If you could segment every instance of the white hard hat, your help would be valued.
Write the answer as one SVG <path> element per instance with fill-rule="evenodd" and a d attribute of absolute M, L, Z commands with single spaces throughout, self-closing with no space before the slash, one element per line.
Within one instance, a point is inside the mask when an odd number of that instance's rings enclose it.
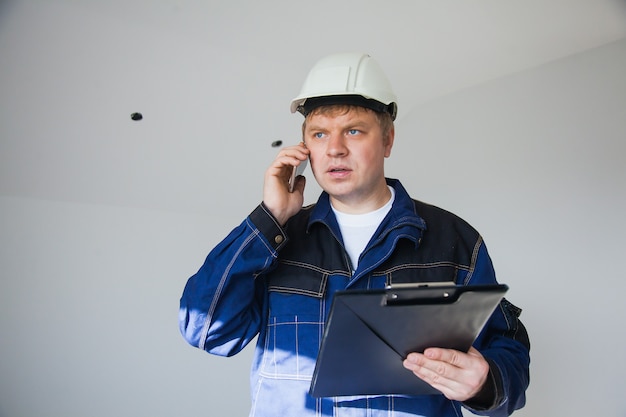
<path fill-rule="evenodd" d="M 379 112 L 388 112 L 394 120 L 397 113 L 396 97 L 386 76 L 377 62 L 367 54 L 361 53 L 341 53 L 327 56 L 318 61 L 309 73 L 298 96 L 291 101 L 291 113 L 298 111 L 306 116 L 312 109 L 322 105 L 339 104 L 353 104 L 373 109 Z"/>

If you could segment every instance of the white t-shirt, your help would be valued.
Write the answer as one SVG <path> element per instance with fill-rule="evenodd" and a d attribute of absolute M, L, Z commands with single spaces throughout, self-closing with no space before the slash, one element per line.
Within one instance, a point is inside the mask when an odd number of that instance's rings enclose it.
<path fill-rule="evenodd" d="M 342 235 L 345 248 L 351 260 L 354 273 L 358 265 L 359 257 L 374 233 L 386 215 L 390 211 L 395 198 L 395 190 L 390 186 L 391 197 L 385 205 L 378 209 L 372 212 L 361 214 L 350 214 L 339 212 L 331 205 L 333 211 L 337 219 Z"/>

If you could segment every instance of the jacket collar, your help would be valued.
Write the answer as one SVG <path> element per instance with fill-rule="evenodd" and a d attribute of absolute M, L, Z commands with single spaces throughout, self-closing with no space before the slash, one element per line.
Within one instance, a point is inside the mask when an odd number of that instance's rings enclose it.
<path fill-rule="evenodd" d="M 393 229 L 402 226 L 413 226 L 423 230 L 427 229 L 425 221 L 420 217 L 415 208 L 415 204 L 402 184 L 396 179 L 386 178 L 387 184 L 393 187 L 396 193 L 394 202 L 391 210 L 383 221 L 387 229 Z M 330 197 L 326 192 L 322 192 L 315 206 L 312 211 L 307 228 L 309 231 L 314 223 L 321 223 L 327 226 L 338 236 L 340 236 L 339 227 L 335 216 L 331 208 Z"/>

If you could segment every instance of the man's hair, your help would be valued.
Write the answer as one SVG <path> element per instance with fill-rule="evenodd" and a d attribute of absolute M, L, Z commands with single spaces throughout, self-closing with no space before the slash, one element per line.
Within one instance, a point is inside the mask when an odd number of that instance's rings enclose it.
<path fill-rule="evenodd" d="M 304 136 L 307 121 L 311 116 L 320 114 L 327 116 L 343 115 L 352 110 L 368 112 L 375 114 L 382 132 L 383 140 L 385 144 L 388 142 L 394 123 L 391 116 L 388 112 L 377 112 L 371 109 L 354 105 L 349 105 L 337 104 L 335 105 L 327 105 L 318 107 L 314 109 L 306 116 L 302 126 L 302 135 Z"/>

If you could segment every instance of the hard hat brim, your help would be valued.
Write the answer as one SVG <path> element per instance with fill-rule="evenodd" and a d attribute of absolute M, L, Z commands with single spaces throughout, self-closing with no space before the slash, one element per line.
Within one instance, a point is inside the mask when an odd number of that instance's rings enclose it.
<path fill-rule="evenodd" d="M 389 113 L 394 121 L 395 120 L 396 112 L 396 103 L 385 104 L 373 99 L 367 98 L 360 95 L 331 95 L 329 96 L 307 98 L 292 102 L 291 110 L 293 112 L 298 111 L 306 117 L 310 112 L 319 107 L 333 105 L 350 105 L 362 107 L 370 109 L 380 113 Z"/>

